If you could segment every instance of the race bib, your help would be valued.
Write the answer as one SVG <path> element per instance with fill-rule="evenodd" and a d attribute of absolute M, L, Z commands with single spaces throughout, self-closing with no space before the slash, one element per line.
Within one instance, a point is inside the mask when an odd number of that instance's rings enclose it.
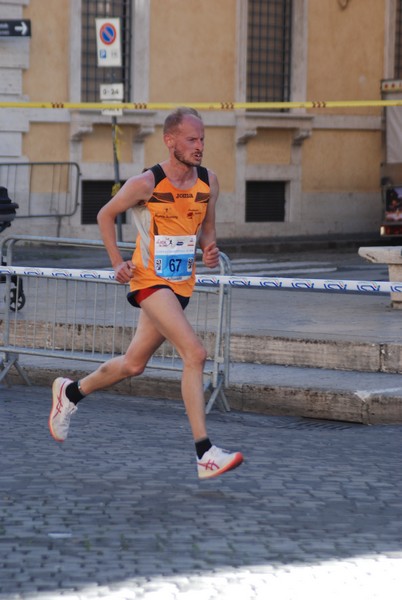
<path fill-rule="evenodd" d="M 185 280 L 191 277 L 193 270 L 196 245 L 196 235 L 186 236 L 169 236 L 155 235 L 155 248 L 154 252 L 155 258 L 154 265 L 156 274 L 164 279 L 173 280 Z"/>

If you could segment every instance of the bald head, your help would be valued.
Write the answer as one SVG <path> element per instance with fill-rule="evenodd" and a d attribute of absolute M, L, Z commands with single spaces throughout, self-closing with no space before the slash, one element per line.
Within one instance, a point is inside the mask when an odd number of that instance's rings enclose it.
<path fill-rule="evenodd" d="M 198 119 L 202 122 L 201 116 L 199 114 L 196 110 L 190 107 L 180 107 L 168 115 L 164 123 L 164 127 L 163 132 L 164 135 L 175 132 L 182 123 L 186 116 L 190 116 L 194 117 Z"/>

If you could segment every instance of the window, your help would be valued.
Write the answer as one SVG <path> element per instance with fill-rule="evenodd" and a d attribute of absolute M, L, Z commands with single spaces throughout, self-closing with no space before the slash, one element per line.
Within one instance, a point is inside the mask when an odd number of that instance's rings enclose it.
<path fill-rule="evenodd" d="M 395 73 L 394 75 L 395 79 L 402 79 L 402 0 L 398 0 L 397 4 L 396 15 L 395 50 Z"/>
<path fill-rule="evenodd" d="M 81 217 L 81 223 L 84 225 L 97 224 L 97 215 L 100 209 L 111 199 L 114 182 L 110 180 L 106 181 L 93 181 L 87 180 L 82 182 L 82 194 Z M 122 216 L 122 223 L 126 223 L 126 215 L 125 212 Z"/>
<path fill-rule="evenodd" d="M 245 222 L 285 222 L 285 192 L 286 182 L 278 181 L 246 181 L 246 211 Z"/>
<path fill-rule="evenodd" d="M 292 0 L 248 0 L 248 38 L 247 61 L 247 101 L 254 102 L 290 101 L 290 68 L 291 46 L 291 24 Z"/>
<path fill-rule="evenodd" d="M 84 0 L 82 4 L 82 65 L 81 88 L 81 101 L 86 102 L 100 102 L 100 85 L 104 83 L 124 83 L 124 101 L 130 101 L 130 73 L 131 37 L 132 0 Z M 97 67 L 97 50 L 95 18 L 120 18 L 122 46 L 122 67 Z"/>

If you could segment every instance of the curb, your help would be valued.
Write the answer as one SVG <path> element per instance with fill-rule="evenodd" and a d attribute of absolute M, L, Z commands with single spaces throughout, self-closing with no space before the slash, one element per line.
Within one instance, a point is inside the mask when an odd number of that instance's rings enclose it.
<path fill-rule="evenodd" d="M 380 235 L 378 231 L 373 232 L 337 235 L 335 234 L 323 236 L 318 235 L 312 236 L 308 236 L 256 238 L 223 238 L 218 240 L 218 245 L 220 250 L 233 257 L 240 255 L 268 253 L 278 254 L 283 252 L 290 253 L 296 253 L 301 251 L 358 249 L 361 245 L 380 245 L 384 243 L 384 239 Z M 395 242 L 391 240 L 389 246 Z"/>
<path fill-rule="evenodd" d="M 369 425 L 402 423 L 402 396 L 396 394 L 390 389 L 388 393 L 372 392 L 374 393 L 358 392 L 353 389 L 334 389 L 312 386 L 300 386 L 272 385 L 253 383 L 231 383 L 224 391 L 232 410 L 279 416 L 289 416 L 359 423 Z M 150 398 L 164 398 L 170 400 L 181 401 L 181 389 L 179 375 L 161 376 L 150 376 L 144 375 L 121 382 L 107 390 L 119 394 Z M 23 369 L 33 385 L 49 387 L 49 399 L 52 382 L 61 373 L 60 369 L 23 364 Z M 67 375 L 74 380 L 79 379 L 86 375 L 87 371 L 75 368 L 70 368 Z M 15 370 L 11 370 L 7 377 L 7 384 L 21 384 L 21 377 Z M 213 410 L 219 409 L 219 402 L 216 402 Z"/>

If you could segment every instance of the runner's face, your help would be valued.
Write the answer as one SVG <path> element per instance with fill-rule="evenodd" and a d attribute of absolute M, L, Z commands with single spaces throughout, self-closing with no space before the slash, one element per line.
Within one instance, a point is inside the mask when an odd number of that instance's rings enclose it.
<path fill-rule="evenodd" d="M 204 146 L 204 128 L 202 122 L 196 117 L 190 115 L 185 117 L 175 133 L 171 135 L 172 150 L 174 156 L 178 162 L 190 167 L 199 166 L 202 161 Z"/>

